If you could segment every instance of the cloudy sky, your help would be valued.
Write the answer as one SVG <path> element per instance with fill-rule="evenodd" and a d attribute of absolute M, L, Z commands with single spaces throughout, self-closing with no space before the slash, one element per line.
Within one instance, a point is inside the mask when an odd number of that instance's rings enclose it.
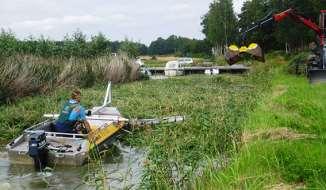
<path fill-rule="evenodd" d="M 66 0 L 1 0 L 0 13 L 0 28 L 11 29 L 19 38 L 23 39 L 31 35 L 38 37 L 42 34 L 47 37 L 58 40 L 62 39 L 66 34 L 70 34 L 78 28 L 89 36 L 102 32 L 111 40 L 122 40 L 126 38 L 147 44 L 159 37 L 167 37 L 172 34 L 195 38 L 203 39 L 202 29 L 200 25 L 201 18 L 208 10 L 209 5 L 213 0 L 133 0 Z M 242 4 L 245 0 L 234 0 L 234 9 L 239 12 Z"/>

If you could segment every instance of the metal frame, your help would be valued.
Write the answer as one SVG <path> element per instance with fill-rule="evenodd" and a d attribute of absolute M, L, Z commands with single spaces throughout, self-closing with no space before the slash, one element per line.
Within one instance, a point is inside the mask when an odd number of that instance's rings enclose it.
<path fill-rule="evenodd" d="M 46 136 L 55 137 L 71 138 L 74 139 L 84 139 L 88 137 L 88 135 L 86 134 L 65 133 L 51 132 L 45 131 Z M 35 128 L 46 125 L 47 124 L 50 122 L 54 121 L 54 119 L 49 119 L 45 121 L 38 124 L 32 126 L 24 130 L 25 133 L 28 134 L 38 131 L 39 130 L 35 130 Z"/>
<path fill-rule="evenodd" d="M 108 84 L 106 92 L 104 99 L 103 105 L 92 113 L 93 114 L 95 114 L 108 105 L 112 103 L 112 98 L 111 81 L 109 81 Z"/>

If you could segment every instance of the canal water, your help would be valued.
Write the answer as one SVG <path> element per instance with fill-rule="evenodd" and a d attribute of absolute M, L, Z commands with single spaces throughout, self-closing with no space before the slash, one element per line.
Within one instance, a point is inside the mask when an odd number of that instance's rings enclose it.
<path fill-rule="evenodd" d="M 0 149 L 0 189 L 3 190 L 28 190 L 32 190 L 51 189 L 49 190 L 78 189 L 86 190 L 93 189 L 97 188 L 84 181 L 84 176 L 91 174 L 93 170 L 87 164 L 82 167 L 55 167 L 52 171 L 44 172 L 36 172 L 33 166 L 25 165 L 19 165 L 9 164 L 8 156 L 3 147 Z M 111 189 L 138 189 L 140 185 L 143 173 L 143 168 L 146 157 L 146 151 L 127 146 L 117 141 L 110 149 L 103 158 L 103 168 L 106 174 L 107 186 Z"/>

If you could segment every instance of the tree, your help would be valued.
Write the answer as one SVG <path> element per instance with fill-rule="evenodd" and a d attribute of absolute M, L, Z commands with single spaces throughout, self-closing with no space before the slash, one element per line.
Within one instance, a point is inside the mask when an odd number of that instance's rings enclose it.
<path fill-rule="evenodd" d="M 140 52 L 136 44 L 132 42 L 127 39 L 121 43 L 119 50 L 123 52 L 126 52 L 130 57 L 135 58 L 140 55 Z"/>
<path fill-rule="evenodd" d="M 9 30 L 10 31 L 6 31 L 3 29 L 1 29 L 0 38 L 0 56 L 9 56 L 15 54 L 15 53 L 19 47 L 18 41 L 15 37 L 15 36 L 13 32 Z"/>
<path fill-rule="evenodd" d="M 91 56 L 104 55 L 109 53 L 110 51 L 109 45 L 109 41 L 105 36 L 104 34 L 100 33 L 99 33 L 96 35 L 91 37 L 91 41 L 89 45 L 90 46 L 89 49 L 90 52 L 89 52 Z"/>
<path fill-rule="evenodd" d="M 208 41 L 215 46 L 221 47 L 226 46 L 230 44 L 230 42 L 234 42 L 237 34 L 237 26 L 236 28 L 237 20 L 233 10 L 233 5 L 232 0 L 218 0 L 210 4 L 209 11 L 202 19 L 203 33 L 205 34 Z"/>

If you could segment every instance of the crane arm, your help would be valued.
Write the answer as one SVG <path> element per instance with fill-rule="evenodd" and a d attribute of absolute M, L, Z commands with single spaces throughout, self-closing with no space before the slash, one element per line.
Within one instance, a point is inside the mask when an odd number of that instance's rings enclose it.
<path fill-rule="evenodd" d="M 318 35 L 321 40 L 321 45 L 324 43 L 323 38 L 323 33 L 321 28 L 315 23 L 309 19 L 296 12 L 295 9 L 294 9 L 291 8 L 283 12 L 276 14 L 273 15 L 273 20 L 276 22 L 280 22 L 284 20 L 284 19 L 288 17 L 296 21 L 296 22 L 304 24 L 306 26 L 312 30 Z"/>
<path fill-rule="evenodd" d="M 263 19 L 246 30 L 242 32 L 240 45 L 241 44 L 240 49 L 238 46 L 234 45 L 229 46 L 225 56 L 229 64 L 233 64 L 239 60 L 239 55 L 242 53 L 247 53 L 251 54 L 255 58 L 259 60 L 263 60 L 263 53 L 261 48 L 258 44 L 252 43 L 247 47 L 243 44 L 246 40 L 246 35 L 248 33 L 261 28 L 267 28 L 271 27 L 273 23 L 278 23 L 283 21 L 284 19 L 289 18 L 295 21 L 304 25 L 315 32 L 318 36 L 320 41 L 320 47 L 324 47 L 326 50 L 325 43 L 325 32 L 323 28 L 319 26 L 308 18 L 300 14 L 294 9 L 291 8 L 287 10 L 276 14 L 270 14 Z M 323 63 L 326 62 L 326 60 L 321 62 Z"/>
<path fill-rule="evenodd" d="M 308 27 L 308 28 L 312 30 L 319 36 L 320 40 L 320 45 L 324 45 L 324 40 L 323 40 L 325 37 L 321 28 L 315 23 L 309 19 L 302 15 L 298 13 L 295 9 L 291 8 L 287 10 L 280 13 L 274 14 L 272 16 L 268 16 L 264 19 L 260 21 L 256 24 L 248 29 L 242 33 L 242 41 L 244 41 L 246 37 L 246 34 L 257 29 L 269 27 L 272 22 L 277 23 L 282 22 L 285 18 L 290 18 L 299 23 L 301 23 Z"/>

